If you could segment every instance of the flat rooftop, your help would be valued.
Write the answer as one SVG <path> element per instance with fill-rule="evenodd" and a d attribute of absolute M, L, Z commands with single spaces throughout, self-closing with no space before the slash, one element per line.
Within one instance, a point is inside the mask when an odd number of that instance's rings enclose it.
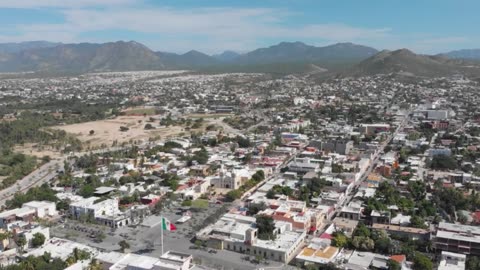
<path fill-rule="evenodd" d="M 22 207 L 26 207 L 24 206 L 38 208 L 45 207 L 49 207 L 53 205 L 51 204 L 55 205 L 55 203 L 54 202 L 46 201 L 31 201 L 23 204 Z"/>
<path fill-rule="evenodd" d="M 338 254 L 339 250 L 338 248 L 331 246 L 321 246 L 309 245 L 308 247 L 304 248 L 296 258 L 302 260 L 314 262 L 323 264 L 331 262 L 336 256 Z"/>
<path fill-rule="evenodd" d="M 25 258 L 31 255 L 36 257 L 41 256 L 46 252 L 50 253 L 53 258 L 59 258 L 63 260 L 67 259 L 70 254 L 72 253 L 75 248 L 82 250 L 86 250 L 90 252 L 94 255 L 98 255 L 98 251 L 92 247 L 68 240 L 59 238 L 52 238 L 45 243 L 42 247 L 35 249 L 23 255 Z"/>
<path fill-rule="evenodd" d="M 480 235 L 480 227 L 457 224 L 442 222 L 440 222 L 438 226 L 438 230 L 456 232 L 462 232 L 466 233 L 469 232 L 476 235 Z"/>
<path fill-rule="evenodd" d="M 466 266 L 466 255 L 462 254 L 455 253 L 442 251 L 442 258 L 438 266 L 438 270 L 465 270 Z"/>
<path fill-rule="evenodd" d="M 372 226 L 372 229 L 381 229 L 391 231 L 395 231 L 409 233 L 422 234 L 426 234 L 430 233 L 430 231 L 425 229 L 410 227 L 406 227 L 397 225 L 385 224 L 374 223 Z"/>
<path fill-rule="evenodd" d="M 35 213 L 35 210 L 29 207 L 21 207 L 23 208 L 18 208 L 2 212 L 1 214 L 0 212 L 0 218 L 6 218 L 12 216 L 24 216 L 26 215 Z"/>
<path fill-rule="evenodd" d="M 438 238 L 453 239 L 455 240 L 469 242 L 480 243 L 480 236 L 474 235 L 468 235 L 463 233 L 459 233 L 446 231 L 437 231 L 436 237 Z"/>
<path fill-rule="evenodd" d="M 96 194 L 104 194 L 112 192 L 116 190 L 116 188 L 112 187 L 101 186 L 101 187 L 96 188 L 95 192 L 93 193 Z"/>
<path fill-rule="evenodd" d="M 281 251 L 287 251 L 291 249 L 293 245 L 297 242 L 299 238 L 304 237 L 304 233 L 298 233 L 290 231 L 286 231 L 281 234 L 277 235 L 277 238 L 274 240 L 263 240 L 257 239 L 256 243 L 253 245 L 255 246 L 267 249 Z"/>

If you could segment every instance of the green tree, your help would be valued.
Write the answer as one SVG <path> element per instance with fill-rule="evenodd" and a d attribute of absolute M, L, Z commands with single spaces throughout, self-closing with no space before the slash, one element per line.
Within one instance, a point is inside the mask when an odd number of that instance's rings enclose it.
<path fill-rule="evenodd" d="M 336 247 L 342 248 L 347 246 L 348 244 L 348 240 L 347 236 L 343 233 L 339 232 L 335 232 L 333 236 L 334 236 L 332 240 L 332 245 Z"/>
<path fill-rule="evenodd" d="M 237 144 L 238 142 L 239 147 L 244 148 L 246 148 L 251 147 L 251 143 L 249 139 L 241 136 L 237 136 L 236 138 Z"/>
<path fill-rule="evenodd" d="M 381 237 L 374 241 L 375 250 L 376 252 L 384 254 L 390 254 L 391 250 L 393 249 L 392 244 L 390 238 L 386 237 Z"/>
<path fill-rule="evenodd" d="M 352 241 L 352 245 L 357 249 L 364 251 L 370 251 L 374 249 L 374 242 L 371 238 L 363 236 L 355 236 Z"/>
<path fill-rule="evenodd" d="M 364 225 L 366 224 L 360 223 L 357 227 L 354 233 L 354 236 L 370 237 L 371 236 L 371 232 L 369 228 Z"/>
<path fill-rule="evenodd" d="M 242 196 L 242 192 L 241 191 L 237 189 L 238 190 L 232 190 L 228 192 L 227 193 L 225 197 L 226 201 L 231 202 L 235 201 L 235 200 L 240 198 Z"/>
<path fill-rule="evenodd" d="M 256 225 L 258 229 L 258 238 L 264 240 L 270 240 L 268 239 L 274 240 L 275 238 L 274 229 L 275 231 L 275 226 L 273 218 L 269 216 L 264 215 L 260 215 L 256 217 Z"/>
<path fill-rule="evenodd" d="M 480 258 L 478 256 L 474 256 L 470 255 L 467 257 L 466 266 L 466 270 L 475 270 L 480 269 Z"/>
<path fill-rule="evenodd" d="M 457 168 L 457 163 L 455 159 L 453 159 L 453 157 L 445 155 L 435 155 L 430 162 L 430 166 L 432 169 L 443 170 L 453 170 Z"/>
<path fill-rule="evenodd" d="M 35 233 L 31 241 L 33 247 L 35 247 L 35 248 L 43 245 L 46 239 L 44 235 L 41 233 Z"/>
<path fill-rule="evenodd" d="M 427 228 L 427 226 L 424 219 L 417 215 L 412 215 L 410 221 L 412 227 L 419 228 Z"/>
<path fill-rule="evenodd" d="M 120 247 L 122 252 L 126 252 L 124 251 L 130 248 L 130 244 L 126 241 L 125 240 L 121 240 L 118 244 Z"/>
<path fill-rule="evenodd" d="M 149 123 L 147 123 L 144 127 L 145 130 L 149 130 L 154 129 L 153 125 Z"/>
<path fill-rule="evenodd" d="M 415 252 L 415 255 L 413 261 L 413 270 L 431 270 L 433 269 L 433 265 L 432 261 L 428 257 L 423 254 L 419 252 Z"/>
<path fill-rule="evenodd" d="M 265 203 L 261 202 L 262 203 L 250 203 L 248 207 L 248 215 L 252 215 L 251 216 L 255 215 L 259 212 L 264 210 L 268 207 L 267 206 Z"/>
<path fill-rule="evenodd" d="M 390 259 L 387 264 L 389 270 L 401 270 L 401 266 L 397 261 L 393 260 Z"/>
<path fill-rule="evenodd" d="M 16 241 L 15 241 L 21 252 L 22 250 L 22 253 L 25 246 L 27 243 L 27 241 L 24 235 L 21 235 L 17 237 Z"/>

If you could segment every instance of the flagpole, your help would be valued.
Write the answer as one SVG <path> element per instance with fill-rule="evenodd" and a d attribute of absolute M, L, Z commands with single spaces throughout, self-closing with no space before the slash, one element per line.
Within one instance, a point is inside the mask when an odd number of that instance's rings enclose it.
<path fill-rule="evenodd" d="M 164 249 L 163 240 L 163 227 L 164 219 L 162 215 L 161 220 L 162 220 L 161 231 L 161 257 L 164 253 Z"/>

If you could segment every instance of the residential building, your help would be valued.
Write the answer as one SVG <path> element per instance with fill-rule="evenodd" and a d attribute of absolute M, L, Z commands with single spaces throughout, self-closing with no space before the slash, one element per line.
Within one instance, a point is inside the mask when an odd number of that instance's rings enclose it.
<path fill-rule="evenodd" d="M 295 172 L 303 175 L 309 172 L 318 172 L 320 168 L 320 164 L 311 160 L 311 159 L 304 158 L 302 159 L 295 159 L 291 161 L 288 165 L 289 172 L 290 171 Z"/>
<path fill-rule="evenodd" d="M 400 237 L 408 237 L 409 239 L 416 240 L 430 240 L 431 236 L 431 234 L 429 230 L 428 229 L 424 229 L 411 227 L 405 227 L 397 225 L 385 224 L 375 223 L 370 227 L 374 230 L 383 230 L 392 235 L 396 235 Z"/>
<path fill-rule="evenodd" d="M 337 153 L 342 155 L 346 155 L 350 154 L 351 150 L 353 149 L 354 143 L 352 140 L 340 139 L 332 139 L 334 140 L 329 140 L 323 143 L 322 144 L 322 151 Z"/>
<path fill-rule="evenodd" d="M 342 231 L 349 237 L 351 237 L 359 222 L 358 220 L 346 219 L 347 218 L 336 217 L 332 222 L 332 223 L 334 226 L 335 231 Z"/>
<path fill-rule="evenodd" d="M 302 251 L 296 256 L 296 260 L 306 263 L 327 264 L 333 262 L 333 261 L 340 251 L 340 249 L 336 247 L 330 245 L 331 241 L 330 240 L 324 241 L 326 239 L 314 238 L 308 246 L 302 249 Z"/>
<path fill-rule="evenodd" d="M 388 124 L 361 124 L 360 127 L 360 132 L 363 134 L 368 135 L 372 135 L 376 133 L 382 132 L 386 132 L 390 130 L 390 125 Z"/>
<path fill-rule="evenodd" d="M 352 201 L 347 205 L 342 207 L 341 211 L 339 215 L 340 217 L 353 220 L 360 220 L 362 216 L 363 208 L 361 204 L 361 203 L 354 202 Z"/>
<path fill-rule="evenodd" d="M 119 210 L 118 205 L 118 201 L 115 199 L 110 199 L 102 200 L 97 197 L 92 197 L 79 201 L 70 204 L 69 208 L 71 216 L 78 219 L 90 219 L 95 221 L 101 224 L 115 228 L 127 225 L 129 224 L 129 219 Z"/>
<path fill-rule="evenodd" d="M 444 222 L 440 222 L 438 226 L 435 239 L 434 244 L 437 250 L 445 251 L 463 254 L 479 256 L 480 254 L 480 227 L 448 223 Z"/>
<path fill-rule="evenodd" d="M 464 254 L 453 253 L 453 252 L 442 251 L 441 254 L 441 258 L 440 262 L 438 266 L 438 270 L 465 270 L 466 266 L 466 255 Z"/>

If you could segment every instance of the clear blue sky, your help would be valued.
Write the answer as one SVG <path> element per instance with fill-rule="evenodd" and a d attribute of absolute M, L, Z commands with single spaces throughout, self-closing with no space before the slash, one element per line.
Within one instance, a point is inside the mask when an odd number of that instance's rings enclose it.
<path fill-rule="evenodd" d="M 44 40 L 70 43 L 85 42 L 103 42 L 121 40 L 136 40 L 155 50 L 178 52 L 185 52 L 193 48 L 208 53 L 216 53 L 225 50 L 233 50 L 243 52 L 260 47 L 268 46 L 284 41 L 299 41 L 318 46 L 341 42 L 352 42 L 382 49 L 408 48 L 419 53 L 436 53 L 465 48 L 480 48 L 480 1 L 476 0 L 282 0 L 241 0 L 233 1 L 205 0 L 0 0 L 0 42 L 15 42 L 33 40 Z"/>

